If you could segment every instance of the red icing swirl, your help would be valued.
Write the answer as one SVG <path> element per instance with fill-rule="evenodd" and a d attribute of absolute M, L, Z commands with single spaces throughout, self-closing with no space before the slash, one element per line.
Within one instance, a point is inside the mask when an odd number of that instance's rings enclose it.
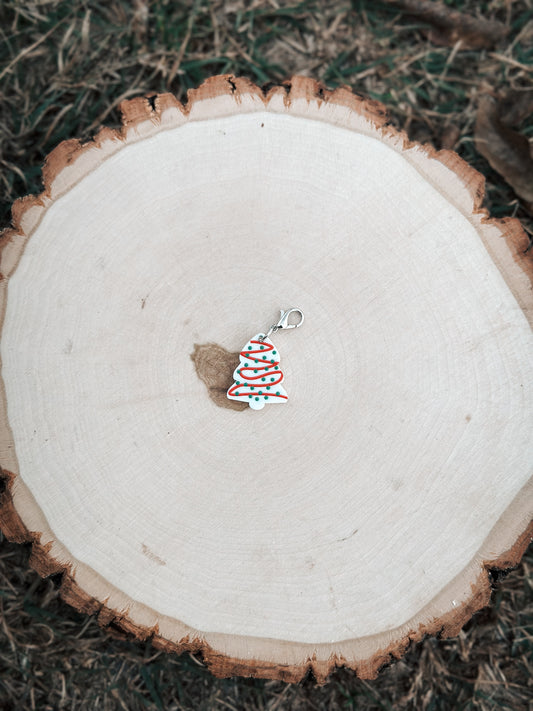
<path fill-rule="evenodd" d="M 249 340 L 250 344 L 258 346 L 258 348 L 241 351 L 239 355 L 243 361 L 254 361 L 249 365 L 242 364 L 235 370 L 242 379 L 236 382 L 228 389 L 228 396 L 262 399 L 288 399 L 287 395 L 282 394 L 272 389 L 283 381 L 283 374 L 279 367 L 280 361 L 275 358 L 267 358 L 274 351 L 274 344 L 257 340 Z"/>

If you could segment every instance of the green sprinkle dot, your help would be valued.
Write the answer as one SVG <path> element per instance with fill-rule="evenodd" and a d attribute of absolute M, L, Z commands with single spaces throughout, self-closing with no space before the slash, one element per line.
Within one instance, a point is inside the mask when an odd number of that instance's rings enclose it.
<path fill-rule="evenodd" d="M 253 372 L 256 373 L 259 371 L 256 369 L 255 368 Z"/>
<path fill-rule="evenodd" d="M 270 390 L 270 387 L 272 386 L 267 386 L 266 389 L 269 390 Z"/>
<path fill-rule="evenodd" d="M 251 393 L 249 396 L 248 394 L 249 399 L 253 398 L 252 397 Z"/>
<path fill-rule="evenodd" d="M 275 366 L 275 369 L 278 370 L 279 368 L 279 366 Z"/>
<path fill-rule="evenodd" d="M 259 391 L 259 395 L 262 395 L 262 391 Z"/>
<path fill-rule="evenodd" d="M 276 361 L 273 359 L 272 358 L 270 362 L 273 363 Z"/>
<path fill-rule="evenodd" d="M 264 360 L 266 360 L 266 356 L 264 354 L 263 359 Z"/>
<path fill-rule="evenodd" d="M 276 355 L 276 351 L 273 351 L 272 354 L 275 355 Z"/>
<path fill-rule="evenodd" d="M 255 400 L 258 401 L 259 399 L 259 397 L 255 397 Z"/>
<path fill-rule="evenodd" d="M 260 380 L 264 381 L 267 379 L 264 377 Z"/>
<path fill-rule="evenodd" d="M 276 395 L 280 395 L 280 391 L 278 391 L 277 390 Z"/>
<path fill-rule="evenodd" d="M 271 380 L 272 383 L 275 379 L 274 377 L 271 377 L 270 381 Z"/>
<path fill-rule="evenodd" d="M 235 390 L 235 394 L 236 396 L 240 395 L 240 393 L 236 391 Z"/>
<path fill-rule="evenodd" d="M 252 345 L 248 346 L 248 350 L 252 350 L 252 346 L 250 346 Z"/>
<path fill-rule="evenodd" d="M 250 386 L 251 390 L 254 390 L 254 386 Z"/>
<path fill-rule="evenodd" d="M 265 348 L 264 347 L 262 344 L 260 347 L 261 350 Z"/>
<path fill-rule="evenodd" d="M 268 396 L 264 396 L 264 399 L 267 400 L 270 398 Z"/>

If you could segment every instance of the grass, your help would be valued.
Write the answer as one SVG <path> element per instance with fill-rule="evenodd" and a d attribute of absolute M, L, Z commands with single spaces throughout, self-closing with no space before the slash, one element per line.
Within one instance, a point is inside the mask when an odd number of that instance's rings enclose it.
<path fill-rule="evenodd" d="M 533 551 L 525 556 L 519 568 L 495 582 L 492 606 L 474 616 L 457 638 L 446 640 L 427 638 L 402 659 L 384 670 L 375 681 L 359 681 L 352 672 L 340 669 L 333 673 L 327 685 L 318 688 L 310 678 L 297 685 L 250 679 L 215 680 L 195 655 L 165 655 L 146 644 L 115 638 L 98 626 L 94 618 L 81 615 L 60 600 L 56 579 L 43 580 L 27 566 L 28 548 L 0 540 L 0 705 L 1 711 L 75 709 L 79 711 L 152 710 L 179 711 L 320 711 L 359 711 L 408 709 L 430 711 L 471 710 L 528 711 L 531 698 L 531 661 L 533 649 L 532 581 Z"/>
<path fill-rule="evenodd" d="M 395 124 L 406 129 L 413 139 L 451 146 L 488 177 L 488 205 L 498 215 L 516 214 L 531 229 L 529 216 L 504 182 L 495 175 L 472 145 L 477 92 L 486 84 L 493 89 L 530 87 L 533 58 L 533 7 L 531 0 L 449 3 L 472 13 L 481 12 L 506 22 L 512 30 L 507 45 L 494 51 L 462 51 L 430 44 L 424 24 L 402 16 L 396 8 L 369 0 L 305 0 L 301 2 L 196 0 L 187 3 L 166 0 L 56 1 L 25 2 L 6 0 L 0 5 L 0 152 L 2 196 L 0 203 L 0 223 L 8 223 L 10 205 L 17 196 L 40 190 L 40 168 L 47 153 L 63 139 L 77 137 L 87 138 L 102 124 L 119 125 L 118 105 L 122 99 L 148 92 L 171 91 L 184 100 L 188 90 L 213 73 L 233 73 L 249 77 L 259 83 L 280 81 L 295 73 L 313 76 L 333 87 L 344 83 L 385 103 Z M 520 127 L 531 133 L 531 122 Z"/>
<path fill-rule="evenodd" d="M 43 158 L 62 140 L 74 137 L 89 138 L 101 124 L 119 126 L 118 105 L 123 98 L 168 90 L 185 100 L 187 91 L 213 73 L 235 73 L 262 83 L 285 80 L 295 72 L 315 77 L 332 87 L 345 84 L 386 104 L 395 125 L 404 128 L 413 139 L 453 148 L 487 177 L 487 205 L 495 216 L 517 215 L 531 234 L 532 219 L 508 186 L 475 150 L 473 140 L 477 95 L 485 85 L 497 90 L 530 88 L 533 62 L 533 5 L 531 0 L 447 1 L 447 5 L 504 21 L 511 30 L 505 44 L 493 50 L 461 51 L 429 42 L 426 26 L 386 4 L 367 0 L 285 2 L 281 0 L 196 0 L 192 2 L 103 0 L 2 0 L 0 14 L 0 225 L 8 226 L 10 205 L 19 196 L 40 191 Z M 120 709 L 210 710 L 407 709 L 432 711 L 458 709 L 526 711 L 531 701 L 532 610 L 531 551 L 518 569 L 495 583 L 494 606 L 476 616 L 454 640 L 427 639 L 371 682 L 358 681 L 350 671 L 338 670 L 325 687 L 318 688 L 310 678 L 295 687 L 277 682 L 240 679 L 215 680 L 196 657 L 165 655 L 144 644 L 115 638 L 60 601 L 54 579 L 42 580 L 27 567 L 27 548 L 0 541 L 0 708 L 6 711 L 72 709 L 102 711 Z M 533 135 L 531 118 L 519 127 L 528 137 Z"/>

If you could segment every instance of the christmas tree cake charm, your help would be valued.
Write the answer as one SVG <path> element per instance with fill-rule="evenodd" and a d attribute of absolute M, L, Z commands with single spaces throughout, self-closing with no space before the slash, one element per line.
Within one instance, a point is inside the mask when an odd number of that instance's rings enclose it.
<path fill-rule="evenodd" d="M 268 404 L 285 402 L 288 398 L 286 391 L 281 384 L 284 378 L 280 365 L 279 353 L 269 337 L 274 332 L 281 329 L 289 329 L 298 327 L 303 324 L 304 316 L 301 310 L 295 308 L 285 311 L 281 310 L 281 317 L 277 324 L 272 325 L 266 334 L 258 333 L 246 343 L 239 355 L 240 362 L 233 374 L 234 384 L 228 389 L 227 398 L 248 403 L 252 409 L 259 410 Z M 289 316 L 294 313 L 299 316 L 299 322 L 289 324 Z"/>

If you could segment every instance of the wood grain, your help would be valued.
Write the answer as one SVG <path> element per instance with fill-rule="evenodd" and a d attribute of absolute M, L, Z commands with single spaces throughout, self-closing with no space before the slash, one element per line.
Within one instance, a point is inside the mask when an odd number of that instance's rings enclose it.
<path fill-rule="evenodd" d="M 336 665 L 348 665 L 365 679 L 425 634 L 454 634 L 490 598 L 489 568 L 516 564 L 531 537 L 531 374 L 532 264 L 524 234 L 517 220 L 490 220 L 482 208 L 483 179 L 455 154 L 413 144 L 389 126 L 383 108 L 342 88 L 332 92 L 300 76 L 266 94 L 246 80 L 217 76 L 190 93 L 186 107 L 169 95 L 124 102 L 122 131 L 102 130 L 91 143 L 64 142 L 46 160 L 44 193 L 14 204 L 13 228 L 3 233 L 1 259 L 3 412 L 0 451 L 6 486 L 1 500 L 0 525 L 10 539 L 33 542 L 32 565 L 43 575 L 62 572 L 64 599 L 107 625 L 171 651 L 200 650 L 215 675 L 241 674 L 296 681 L 310 670 L 322 682 Z M 284 307 L 302 307 L 307 321 L 299 331 L 276 335 L 290 401 L 271 412 L 219 406 L 233 354 Z"/>

